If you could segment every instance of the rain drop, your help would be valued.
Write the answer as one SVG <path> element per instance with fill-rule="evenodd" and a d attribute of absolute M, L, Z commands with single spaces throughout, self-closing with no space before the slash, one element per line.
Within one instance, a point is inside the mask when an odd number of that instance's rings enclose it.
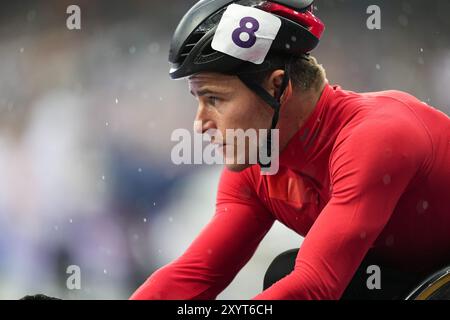
<path fill-rule="evenodd" d="M 394 236 L 392 235 L 388 237 L 387 237 L 385 242 L 388 247 L 389 245 L 389 247 L 393 245 L 394 243 Z"/>
<path fill-rule="evenodd" d="M 32 22 L 34 20 L 36 16 L 36 13 L 33 9 L 31 12 L 30 10 L 27 14 L 27 20 L 28 22 Z"/>
<path fill-rule="evenodd" d="M 160 45 L 159 44 L 155 42 L 155 43 L 150 44 L 148 47 L 148 49 L 151 54 L 155 54 L 159 52 L 160 48 Z"/>
<path fill-rule="evenodd" d="M 408 26 L 409 22 L 407 16 L 403 15 L 400 15 L 398 18 L 398 20 L 401 26 L 405 27 Z"/>

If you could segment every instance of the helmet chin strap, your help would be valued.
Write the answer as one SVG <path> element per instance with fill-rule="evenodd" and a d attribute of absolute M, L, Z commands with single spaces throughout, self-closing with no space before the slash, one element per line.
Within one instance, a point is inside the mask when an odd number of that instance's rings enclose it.
<path fill-rule="evenodd" d="M 267 164 L 262 164 L 258 156 L 258 164 L 263 168 L 270 168 L 272 163 L 272 132 L 276 127 L 278 123 L 279 119 L 279 115 L 281 107 L 281 99 L 286 89 L 289 84 L 289 69 L 290 63 L 286 63 L 285 66 L 283 79 L 279 90 L 275 97 L 268 92 L 260 85 L 254 81 L 242 75 L 238 75 L 239 79 L 251 90 L 254 92 L 265 102 L 274 110 L 271 127 L 268 133 L 267 138 L 266 144 L 267 148 L 267 155 L 270 160 Z"/>

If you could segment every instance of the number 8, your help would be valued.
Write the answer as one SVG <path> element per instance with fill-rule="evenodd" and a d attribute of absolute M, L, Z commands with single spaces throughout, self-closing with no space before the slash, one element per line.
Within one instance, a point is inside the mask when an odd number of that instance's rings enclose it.
<path fill-rule="evenodd" d="M 258 21 L 255 18 L 251 17 L 245 17 L 240 20 L 240 27 L 235 30 L 232 34 L 232 39 L 234 43 L 238 46 L 242 48 L 246 48 L 247 49 L 252 47 L 256 42 L 257 38 L 255 34 L 255 32 L 259 30 L 260 26 Z M 249 39 L 247 41 L 243 41 L 240 37 L 242 33 L 245 33 L 249 35 Z M 247 25 L 249 23 L 251 24 L 251 28 L 248 28 Z"/>

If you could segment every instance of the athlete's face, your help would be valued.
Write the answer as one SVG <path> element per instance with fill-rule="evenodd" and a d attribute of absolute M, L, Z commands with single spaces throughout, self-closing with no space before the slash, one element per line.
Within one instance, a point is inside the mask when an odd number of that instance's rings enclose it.
<path fill-rule="evenodd" d="M 231 170 L 236 171 L 240 171 L 254 164 L 255 152 L 258 148 L 258 141 L 253 141 L 256 139 L 247 139 L 244 145 L 236 138 L 231 138 L 232 130 L 237 129 L 242 129 L 245 131 L 249 129 L 256 129 L 255 133 L 258 137 L 259 129 L 270 129 L 273 112 L 269 106 L 264 103 L 261 99 L 241 82 L 238 77 L 214 73 L 201 73 L 189 78 L 189 85 L 191 92 L 198 100 L 198 108 L 195 120 L 195 128 L 197 132 L 205 133 L 216 130 L 223 139 L 212 137 L 212 143 L 218 144 L 220 151 L 224 154 L 226 166 Z"/>

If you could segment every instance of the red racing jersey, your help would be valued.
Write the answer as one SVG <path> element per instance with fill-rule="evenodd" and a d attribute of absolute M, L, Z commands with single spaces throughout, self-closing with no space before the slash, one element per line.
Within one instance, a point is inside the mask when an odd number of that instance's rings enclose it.
<path fill-rule="evenodd" d="M 133 295 L 130 299 L 213 299 L 228 286 L 239 271 L 250 259 L 276 219 L 305 238 L 300 248 L 293 272 L 253 298 L 258 299 L 339 299 L 369 250 L 375 252 L 385 263 L 409 271 L 423 271 L 450 262 L 450 120 L 447 115 L 401 91 L 387 91 L 371 93 L 357 93 L 327 84 L 312 114 L 281 153 L 279 172 L 274 176 L 261 175 L 259 166 L 255 165 L 239 173 L 224 169 L 220 179 L 214 216 L 181 257 L 156 271 Z"/>

